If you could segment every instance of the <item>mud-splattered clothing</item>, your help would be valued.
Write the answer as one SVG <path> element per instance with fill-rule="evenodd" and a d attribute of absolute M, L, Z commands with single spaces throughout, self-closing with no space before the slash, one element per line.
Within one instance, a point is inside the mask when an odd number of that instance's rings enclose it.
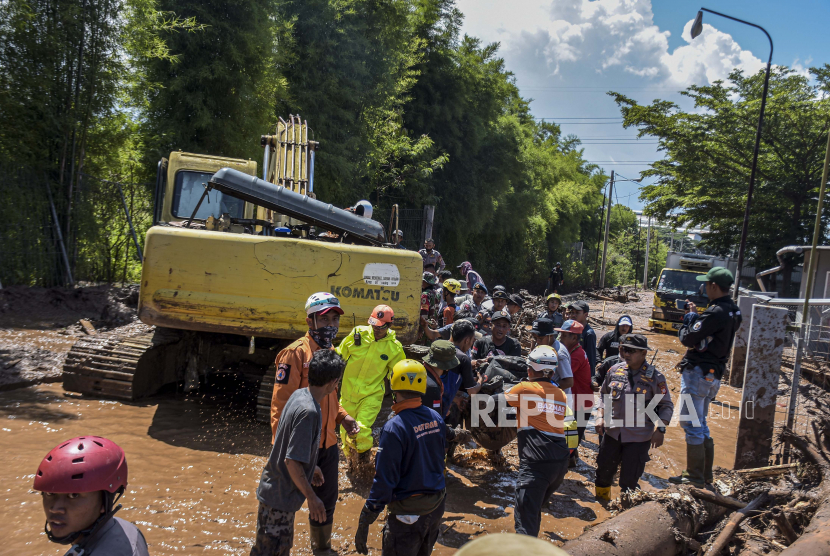
<path fill-rule="evenodd" d="M 250 552 L 250 556 L 290 556 L 290 551 L 293 545 L 295 512 L 287 512 L 274 509 L 260 502 L 258 511 L 256 537 L 255 543 Z"/>

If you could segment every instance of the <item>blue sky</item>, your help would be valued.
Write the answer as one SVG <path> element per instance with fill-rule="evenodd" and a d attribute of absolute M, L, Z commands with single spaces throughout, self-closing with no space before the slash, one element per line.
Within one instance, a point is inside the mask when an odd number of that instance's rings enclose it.
<path fill-rule="evenodd" d="M 616 90 L 644 104 L 658 98 L 673 101 L 688 109 L 692 106 L 677 93 L 692 84 L 707 84 L 726 77 L 735 66 L 753 72 L 763 68 L 769 55 L 769 45 L 762 31 L 710 14 L 704 14 L 704 32 L 692 42 L 688 31 L 698 9 L 702 6 L 759 24 L 767 29 L 775 43 L 773 62 L 800 70 L 830 62 L 830 40 L 826 37 L 830 24 L 830 0 L 726 0 L 705 2 L 682 0 L 534 0 L 457 0 L 457 6 L 465 15 L 464 32 L 488 42 L 501 42 L 501 52 L 524 97 L 535 99 L 531 105 L 535 117 L 552 118 L 562 126 L 564 134 L 573 133 L 583 139 L 586 158 L 633 180 L 652 161 L 661 157 L 652 138 L 636 139 L 636 130 L 621 127 L 619 110 L 605 91 Z M 641 209 L 636 183 L 618 183 L 616 196 L 620 203 Z"/>

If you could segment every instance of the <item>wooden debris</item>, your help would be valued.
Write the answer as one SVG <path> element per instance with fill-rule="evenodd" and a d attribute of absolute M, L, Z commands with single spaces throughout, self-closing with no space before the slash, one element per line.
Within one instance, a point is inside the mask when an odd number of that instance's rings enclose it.
<path fill-rule="evenodd" d="M 786 513 L 780 508 L 775 508 L 771 509 L 771 514 L 775 522 L 778 529 L 785 538 L 788 544 L 792 544 L 797 540 L 798 536 L 793 527 Z"/>
<path fill-rule="evenodd" d="M 688 492 L 694 497 L 700 500 L 706 501 L 726 508 L 732 510 L 740 510 L 746 507 L 747 504 L 739 500 L 706 490 L 691 487 Z"/>
<path fill-rule="evenodd" d="M 88 335 L 92 336 L 97 334 L 96 330 L 89 320 L 85 319 L 80 319 L 79 323 L 83 328 L 84 332 Z"/>
<path fill-rule="evenodd" d="M 704 556 L 718 556 L 729 543 L 737 530 L 741 522 L 752 512 L 758 509 L 766 503 L 769 496 L 765 493 L 756 498 L 742 509 L 732 514 L 724 527 Z"/>
<path fill-rule="evenodd" d="M 791 470 L 797 469 L 798 463 L 790 463 L 788 464 L 777 465 L 757 468 L 738 470 L 736 472 L 746 479 L 754 479 L 778 475 L 783 474 Z"/>

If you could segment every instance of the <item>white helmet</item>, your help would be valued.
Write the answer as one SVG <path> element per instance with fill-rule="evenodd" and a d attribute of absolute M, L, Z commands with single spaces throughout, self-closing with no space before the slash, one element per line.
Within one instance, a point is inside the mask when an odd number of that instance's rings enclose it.
<path fill-rule="evenodd" d="M 371 219 L 373 214 L 373 210 L 372 206 L 370 202 L 366 200 L 360 200 L 353 208 L 356 215 Z"/>
<path fill-rule="evenodd" d="M 309 297 L 305 305 L 307 316 L 311 316 L 312 314 L 323 313 L 331 309 L 342 315 L 344 312 L 340 306 L 340 302 L 335 296 L 330 293 L 324 292 L 318 292 Z"/>
<path fill-rule="evenodd" d="M 398 229 L 393 232 L 393 235 L 397 235 L 398 237 L 403 238 L 403 232 L 399 229 Z"/>
<path fill-rule="evenodd" d="M 548 375 L 552 374 L 556 371 L 558 364 L 558 359 L 556 351 L 550 346 L 545 345 L 538 346 L 531 351 L 527 358 L 528 365 L 536 371 Z"/>

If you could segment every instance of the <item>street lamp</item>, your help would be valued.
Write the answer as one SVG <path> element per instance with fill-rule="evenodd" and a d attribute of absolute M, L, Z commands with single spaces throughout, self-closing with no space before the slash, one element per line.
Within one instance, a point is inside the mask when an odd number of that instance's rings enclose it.
<path fill-rule="evenodd" d="M 770 43 L 770 52 L 765 75 L 759 119 L 757 127 L 747 200 L 745 210 L 740 243 L 739 248 L 735 281 L 734 300 L 738 297 L 741 273 L 748 233 L 749 219 L 757 165 L 768 88 L 773 50 L 773 42 L 769 34 L 763 27 L 728 15 L 704 8 L 701 8 L 696 17 L 691 30 L 692 40 L 700 35 L 703 28 L 703 11 L 760 29 L 767 37 Z"/>

